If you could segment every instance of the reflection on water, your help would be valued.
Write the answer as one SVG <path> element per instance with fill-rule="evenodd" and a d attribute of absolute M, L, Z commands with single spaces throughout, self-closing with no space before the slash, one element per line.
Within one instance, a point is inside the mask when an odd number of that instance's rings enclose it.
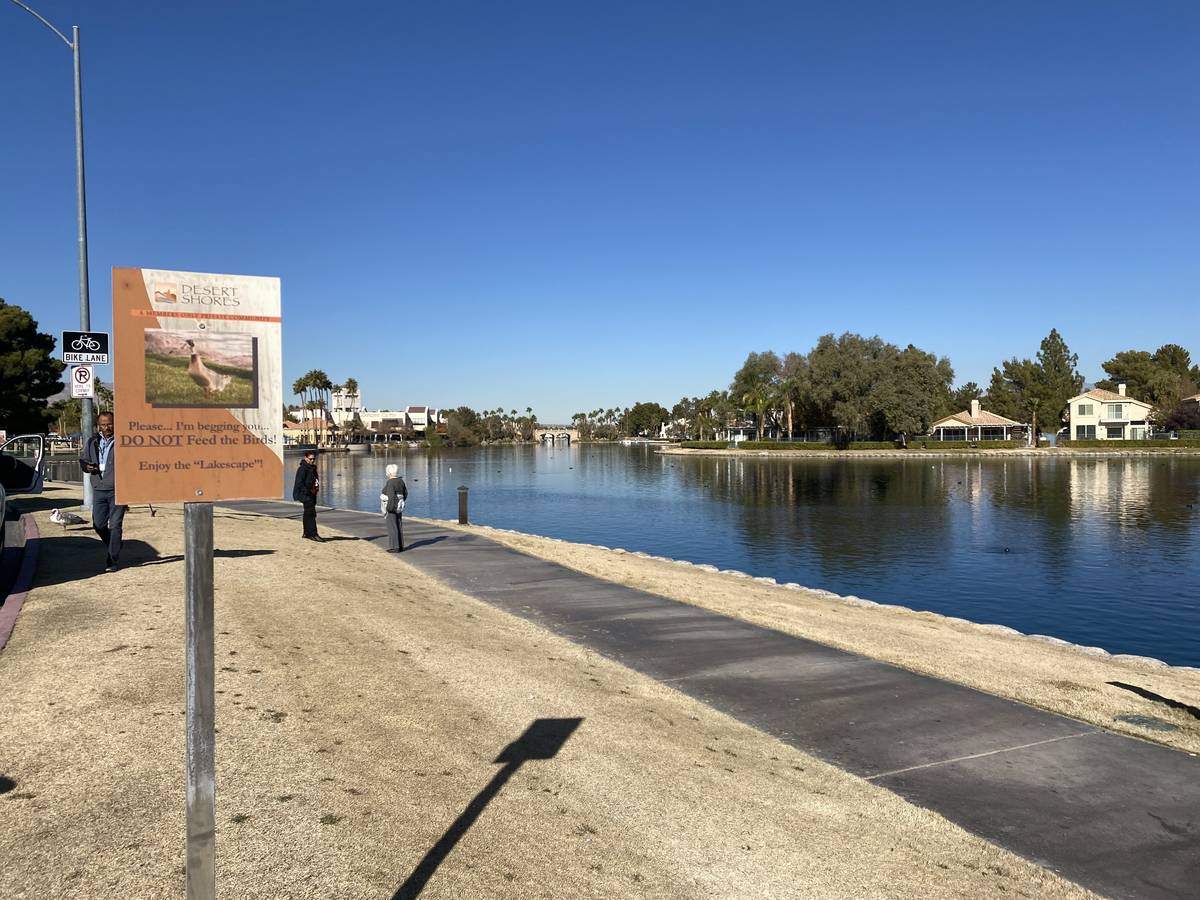
<path fill-rule="evenodd" d="M 1177 664 L 1200 665 L 1200 458 L 1085 459 L 779 460 L 661 456 L 646 448 L 580 445 L 565 447 L 502 447 L 434 453 L 398 452 L 389 457 L 323 456 L 329 503 L 375 511 L 386 462 L 398 462 L 411 490 L 407 509 L 415 516 L 454 518 L 459 484 L 469 485 L 472 521 L 528 532 L 691 560 L 868 598 L 1011 627 L 1121 652 L 1155 656 Z"/>

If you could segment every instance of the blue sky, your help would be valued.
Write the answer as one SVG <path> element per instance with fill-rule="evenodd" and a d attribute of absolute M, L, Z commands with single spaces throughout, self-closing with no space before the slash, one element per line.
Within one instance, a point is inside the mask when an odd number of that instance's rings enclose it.
<path fill-rule="evenodd" d="M 83 28 L 93 327 L 110 327 L 110 267 L 139 266 L 280 276 L 283 280 L 285 379 L 320 366 L 336 381 L 357 377 L 369 407 L 412 404 L 531 407 L 547 422 L 579 410 L 677 398 L 725 386 L 749 350 L 807 351 L 822 332 L 858 331 L 950 356 L 959 379 L 986 382 L 992 366 L 1010 355 L 1031 356 L 1051 326 L 1062 331 L 1090 381 L 1116 350 L 1180 341 L 1199 358 L 1200 118 L 1200 5 L 1193 2 L 743 2 L 284 3 L 212 1 L 201 4 L 35 0 L 33 5 L 62 29 Z M 31 309 L 45 331 L 78 327 L 70 51 L 25 12 L 0 0 L 0 296 Z"/>

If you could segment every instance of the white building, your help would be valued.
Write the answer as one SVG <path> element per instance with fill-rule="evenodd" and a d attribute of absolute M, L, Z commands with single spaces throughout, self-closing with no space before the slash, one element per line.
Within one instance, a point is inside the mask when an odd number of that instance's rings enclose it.
<path fill-rule="evenodd" d="M 1074 397 L 1069 402 L 1067 416 L 1070 438 L 1077 440 L 1140 440 L 1150 437 L 1152 405 L 1127 396 L 1125 384 L 1119 384 L 1117 392 L 1096 388 Z"/>
<path fill-rule="evenodd" d="M 951 440 L 955 441 L 976 440 L 1009 440 L 1016 436 L 1025 434 L 1027 426 L 1021 423 L 982 409 L 979 399 L 972 399 L 969 409 L 943 418 L 933 423 L 930 429 L 931 436 L 936 440 Z"/>
<path fill-rule="evenodd" d="M 356 413 L 362 413 L 361 397 L 359 392 L 349 393 L 343 389 L 338 389 L 332 393 L 332 408 L 330 412 L 334 422 L 343 427 L 351 423 Z"/>
<path fill-rule="evenodd" d="M 385 409 L 371 410 L 363 407 L 360 393 L 349 394 L 343 390 L 333 392 L 331 414 L 333 421 L 343 428 L 351 424 L 357 414 L 365 430 L 383 433 L 411 431 L 418 438 L 424 437 L 431 423 L 434 429 L 444 421 L 444 412 L 434 407 L 420 406 L 409 406 L 403 409 Z"/>

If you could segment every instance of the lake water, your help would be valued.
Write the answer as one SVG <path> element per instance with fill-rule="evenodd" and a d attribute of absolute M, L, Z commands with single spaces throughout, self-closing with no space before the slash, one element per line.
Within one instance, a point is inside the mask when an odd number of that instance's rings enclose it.
<path fill-rule="evenodd" d="M 1052 459 L 773 460 L 664 456 L 645 448 L 599 445 L 502 447 L 437 452 L 395 451 L 389 456 L 323 455 L 324 504 L 376 511 L 386 462 L 398 462 L 410 490 L 408 513 L 420 517 L 455 518 L 458 485 L 468 484 L 472 522 L 709 564 L 826 590 L 1049 635 L 1115 652 L 1153 656 L 1178 665 L 1200 665 L 1200 458 Z M 289 456 L 287 496 L 296 459 Z"/>

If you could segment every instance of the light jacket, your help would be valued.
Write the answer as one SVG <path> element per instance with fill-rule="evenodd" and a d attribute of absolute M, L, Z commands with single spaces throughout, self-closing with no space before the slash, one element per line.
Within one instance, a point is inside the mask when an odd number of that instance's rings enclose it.
<path fill-rule="evenodd" d="M 115 437 L 113 443 L 108 452 L 105 471 L 101 473 L 92 473 L 86 476 L 90 478 L 93 491 L 115 492 L 116 452 Z M 98 465 L 100 461 L 100 434 L 92 436 L 85 444 L 80 459 L 81 463 L 85 462 Z"/>

